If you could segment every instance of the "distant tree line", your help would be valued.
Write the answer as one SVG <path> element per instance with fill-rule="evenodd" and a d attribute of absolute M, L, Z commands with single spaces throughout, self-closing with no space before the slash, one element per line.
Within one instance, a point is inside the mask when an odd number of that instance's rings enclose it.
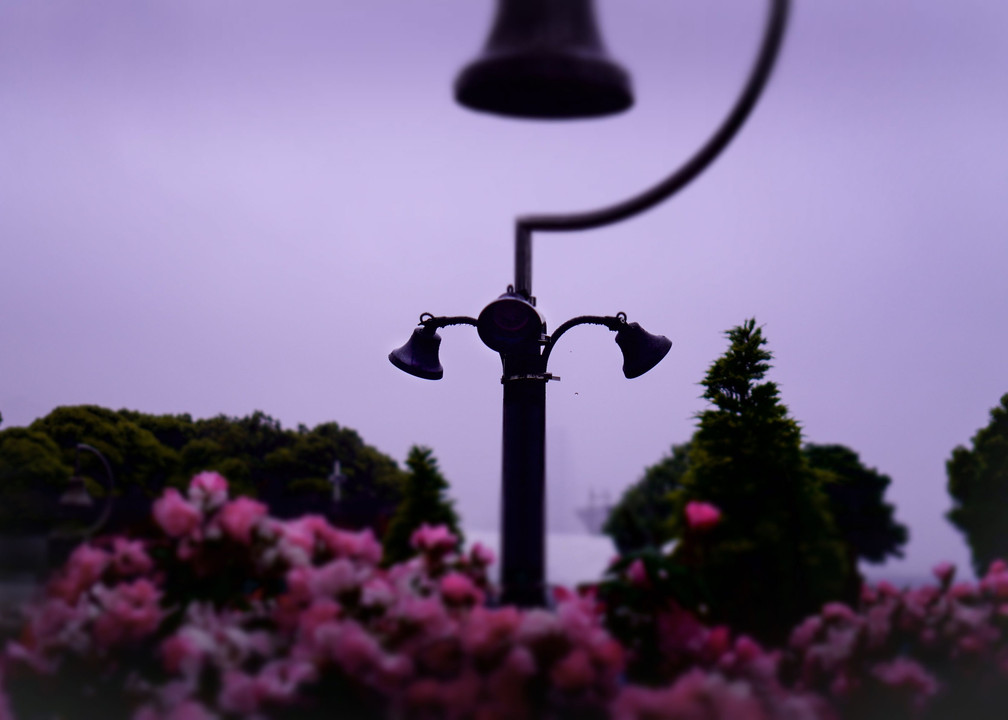
<path fill-rule="evenodd" d="M 60 407 L 26 427 L 0 429 L 0 532 L 31 532 L 49 529 L 62 518 L 58 500 L 74 470 L 78 442 L 93 446 L 107 458 L 115 478 L 116 496 L 107 530 L 120 531 L 145 522 L 152 501 L 165 487 L 184 487 L 192 475 L 203 470 L 215 470 L 227 478 L 234 494 L 252 495 L 267 503 L 275 516 L 290 517 L 309 511 L 327 514 L 336 524 L 352 528 L 373 527 L 380 535 L 396 510 L 408 475 L 393 459 L 363 442 L 357 432 L 332 422 L 286 430 L 273 418 L 259 411 L 245 417 L 220 416 L 197 420 L 188 415 L 155 415 L 129 410 L 116 411 L 92 405 Z M 91 493 L 100 500 L 105 491 L 105 471 L 96 456 L 83 451 L 79 456 L 80 470 Z M 339 502 L 334 502 L 331 475 L 338 460 L 340 477 Z"/>

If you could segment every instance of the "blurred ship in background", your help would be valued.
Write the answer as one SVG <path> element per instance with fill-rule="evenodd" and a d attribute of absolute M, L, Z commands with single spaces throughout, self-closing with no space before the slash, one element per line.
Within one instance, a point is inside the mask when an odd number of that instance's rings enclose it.
<path fill-rule="evenodd" d="M 576 509 L 576 513 L 590 535 L 603 535 L 602 528 L 612 508 L 612 502 L 608 493 L 604 491 L 599 495 L 593 489 L 589 494 L 589 505 Z"/>

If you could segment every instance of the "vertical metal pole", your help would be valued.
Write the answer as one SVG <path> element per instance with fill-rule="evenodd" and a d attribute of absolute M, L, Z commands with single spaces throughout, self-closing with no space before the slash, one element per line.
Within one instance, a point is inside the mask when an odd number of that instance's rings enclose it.
<path fill-rule="evenodd" d="M 530 299 L 532 295 L 532 235 L 530 230 L 519 225 L 516 230 L 515 245 L 515 279 L 514 288 L 516 293 Z"/>
<path fill-rule="evenodd" d="M 502 602 L 523 607 L 541 607 L 548 604 L 545 579 L 545 358 L 537 353 L 517 356 L 503 354 L 503 420 L 501 554 Z"/>

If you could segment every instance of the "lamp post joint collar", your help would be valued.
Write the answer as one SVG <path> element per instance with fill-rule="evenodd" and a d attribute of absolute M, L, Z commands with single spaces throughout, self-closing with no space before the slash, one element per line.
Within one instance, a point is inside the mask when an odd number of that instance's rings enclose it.
<path fill-rule="evenodd" d="M 552 380 L 561 381 L 561 377 L 548 373 L 524 373 L 507 376 L 502 376 L 501 381 L 502 384 L 515 381 L 527 381 L 531 380 L 548 382 Z"/>

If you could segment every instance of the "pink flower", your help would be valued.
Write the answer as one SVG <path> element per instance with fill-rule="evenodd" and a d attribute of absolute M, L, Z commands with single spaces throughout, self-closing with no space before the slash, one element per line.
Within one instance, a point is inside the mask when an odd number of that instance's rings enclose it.
<path fill-rule="evenodd" d="M 49 594 L 61 598 L 74 605 L 82 593 L 88 589 L 98 581 L 112 562 L 112 556 L 105 551 L 94 547 L 88 544 L 82 544 L 73 551 L 61 573 L 50 583 Z"/>
<path fill-rule="evenodd" d="M 320 515 L 306 515 L 289 521 L 278 521 L 274 522 L 274 528 L 279 530 L 281 538 L 291 544 L 304 550 L 310 558 L 315 553 L 319 535 L 323 527 L 328 527 L 328 523 Z"/>
<path fill-rule="evenodd" d="M 850 607 L 843 603 L 839 602 L 829 602 L 823 606 L 821 614 L 824 620 L 831 621 L 836 621 L 853 622 L 857 617 L 854 611 Z"/>
<path fill-rule="evenodd" d="M 342 610 L 337 602 L 328 598 L 322 598 L 311 603 L 297 618 L 297 633 L 299 637 L 309 639 L 314 636 L 314 632 L 323 624 L 339 619 Z"/>
<path fill-rule="evenodd" d="M 887 640 L 892 630 L 891 618 L 895 610 L 895 605 L 892 604 L 888 605 L 880 605 L 869 608 L 866 615 L 866 620 L 867 636 L 869 647 L 874 648 L 881 647 Z"/>
<path fill-rule="evenodd" d="M 477 541 L 472 547 L 470 551 L 470 557 L 473 563 L 484 566 L 489 566 L 495 561 L 495 555 L 493 551 Z"/>
<path fill-rule="evenodd" d="M 124 577 L 128 577 L 149 572 L 153 566 L 153 562 L 146 552 L 142 541 L 132 540 L 116 536 L 113 541 L 113 551 L 112 564 L 117 574 Z"/>
<path fill-rule="evenodd" d="M 458 544 L 458 539 L 444 525 L 432 526 L 424 523 L 411 535 L 411 545 L 418 550 L 424 552 L 443 553 L 455 550 Z"/>
<path fill-rule="evenodd" d="M 947 586 L 952 580 L 956 571 L 956 567 L 952 564 L 948 562 L 942 562 L 935 565 L 932 569 L 933 574 L 943 586 Z"/>
<path fill-rule="evenodd" d="M 155 520 L 168 536 L 175 538 L 181 537 L 190 533 L 198 527 L 201 521 L 201 514 L 199 510 L 184 499 L 176 488 L 169 488 L 164 493 L 153 505 L 153 515 Z"/>
<path fill-rule="evenodd" d="M 130 583 L 120 584 L 111 589 L 100 586 L 96 588 L 103 611 L 96 619 L 94 625 L 95 638 L 99 645 L 106 647 L 114 644 L 142 639 L 155 631 L 160 623 L 163 614 L 159 606 L 161 593 L 149 580 L 142 578 Z"/>
<path fill-rule="evenodd" d="M 382 551 L 381 544 L 376 540 L 372 531 L 368 529 L 358 532 L 350 532 L 334 528 L 326 522 L 318 526 L 318 532 L 325 545 L 335 557 L 345 557 L 376 566 L 380 562 Z"/>
<path fill-rule="evenodd" d="M 268 509 L 264 504 L 246 497 L 240 497 L 225 504 L 216 519 L 227 535 L 233 539 L 243 544 L 250 544 L 252 531 L 258 522 L 267 515 Z"/>
<path fill-rule="evenodd" d="M 627 578 L 633 585 L 644 586 L 648 584 L 648 578 L 646 569 L 641 559 L 637 557 L 630 565 L 626 571 Z"/>
<path fill-rule="evenodd" d="M 629 685 L 624 687 L 610 708 L 610 716 L 615 720 L 676 720 L 680 718 L 722 718 L 734 720 L 762 720 L 767 717 L 751 686 L 740 682 L 730 682 L 718 674 L 707 674 L 697 668 L 683 675 L 671 686 L 653 689 Z"/>
<path fill-rule="evenodd" d="M 383 657 L 383 652 L 376 639 L 357 623 L 353 621 L 332 622 L 321 625 L 315 630 L 315 646 L 322 649 L 346 671 L 352 675 L 363 676 L 380 664 Z"/>
<path fill-rule="evenodd" d="M 877 583 L 876 586 L 878 593 L 884 597 L 895 597 L 899 596 L 900 592 L 897 588 L 888 581 L 882 580 Z"/>
<path fill-rule="evenodd" d="M 513 636 L 521 621 L 521 614 L 514 606 L 508 606 L 492 609 L 477 606 L 470 613 L 462 629 L 462 642 L 467 651 L 478 658 L 495 655 L 505 649 L 509 643 L 513 642 Z"/>
<path fill-rule="evenodd" d="M 367 606 L 371 605 L 378 606 L 387 606 L 391 605 L 395 598 L 394 588 L 384 577 L 376 575 L 367 579 L 362 587 L 361 598 L 361 604 Z"/>
<path fill-rule="evenodd" d="M 337 597 L 349 591 L 357 589 L 360 585 L 360 579 L 359 574 L 352 562 L 345 558 L 339 558 L 317 569 L 312 569 L 309 582 L 309 587 L 314 597 Z"/>
<path fill-rule="evenodd" d="M 979 596 L 978 588 L 974 584 L 966 582 L 958 582 L 949 589 L 949 595 L 956 600 L 974 599 Z"/>
<path fill-rule="evenodd" d="M 909 691 L 914 696 L 915 704 L 921 707 L 928 698 L 936 693 L 938 689 L 937 681 L 916 661 L 903 657 L 899 657 L 887 663 L 880 663 L 873 668 L 872 674 L 887 685 Z"/>
<path fill-rule="evenodd" d="M 72 607 L 60 597 L 54 597 L 46 600 L 39 606 L 32 608 L 29 625 L 30 651 L 44 654 L 51 649 L 73 648 L 79 650 L 85 649 L 90 643 L 86 630 L 88 608 L 84 602 Z M 41 666 L 42 660 L 41 656 L 35 657 L 35 653 L 29 652 L 29 657 L 22 658 L 31 664 Z"/>
<path fill-rule="evenodd" d="M 593 680 L 595 675 L 591 660 L 585 650 L 581 648 L 575 648 L 560 661 L 554 665 L 551 671 L 551 678 L 554 685 L 563 691 L 572 692 L 588 686 Z"/>
<path fill-rule="evenodd" d="M 257 678 L 257 684 L 265 699 L 274 702 L 289 703 L 296 700 L 299 687 L 303 684 L 313 682 L 318 678 L 318 673 L 314 665 L 306 661 L 284 659 L 271 661 L 262 667 Z"/>
<path fill-rule="evenodd" d="M 201 666 L 203 659 L 213 647 L 213 638 L 206 633 L 195 628 L 186 627 L 162 642 L 160 648 L 160 653 L 165 670 L 170 673 L 194 676 Z"/>
<path fill-rule="evenodd" d="M 256 681 L 252 676 L 232 668 L 228 668 L 223 672 L 222 685 L 218 697 L 218 706 L 226 712 L 246 716 L 253 714 L 258 710 L 262 693 Z"/>
<path fill-rule="evenodd" d="M 720 657 L 730 651 L 732 643 L 731 638 L 731 632 L 728 627 L 723 625 L 711 628 L 705 641 L 704 653 L 708 658 L 715 659 Z"/>
<path fill-rule="evenodd" d="M 744 663 L 748 663 L 756 660 L 762 656 L 763 652 L 762 648 L 756 641 L 745 635 L 741 635 L 736 639 L 734 651 L 739 660 Z"/>
<path fill-rule="evenodd" d="M 444 604 L 434 597 L 420 597 L 409 595 L 401 596 L 390 614 L 405 623 L 423 629 L 427 634 L 434 635 L 447 631 L 452 628 L 454 624 L 448 616 Z"/>
<path fill-rule="evenodd" d="M 451 572 L 442 577 L 440 583 L 440 591 L 442 596 L 448 603 L 457 604 L 481 604 L 484 598 L 483 594 L 475 585 L 469 577 L 457 572 Z"/>
<path fill-rule="evenodd" d="M 999 599 L 1008 599 L 1008 572 L 997 572 L 993 570 L 993 563 L 992 570 L 981 580 L 980 585 L 985 592 L 990 594 Z"/>
<path fill-rule="evenodd" d="M 215 509 L 226 501 L 228 496 L 228 485 L 226 479 L 218 473 L 211 471 L 205 471 L 196 475 L 191 479 L 188 491 L 189 500 L 199 506 L 206 512 Z"/>
<path fill-rule="evenodd" d="M 823 625 L 822 619 L 818 616 L 814 615 L 806 619 L 792 631 L 790 638 L 790 643 L 791 647 L 801 650 L 806 650 L 816 638 Z"/>
<path fill-rule="evenodd" d="M 715 506 L 706 502 L 694 501 L 689 501 L 685 508 L 686 519 L 689 527 L 694 530 L 701 531 L 709 530 L 718 524 L 721 518 L 721 511 Z"/>

